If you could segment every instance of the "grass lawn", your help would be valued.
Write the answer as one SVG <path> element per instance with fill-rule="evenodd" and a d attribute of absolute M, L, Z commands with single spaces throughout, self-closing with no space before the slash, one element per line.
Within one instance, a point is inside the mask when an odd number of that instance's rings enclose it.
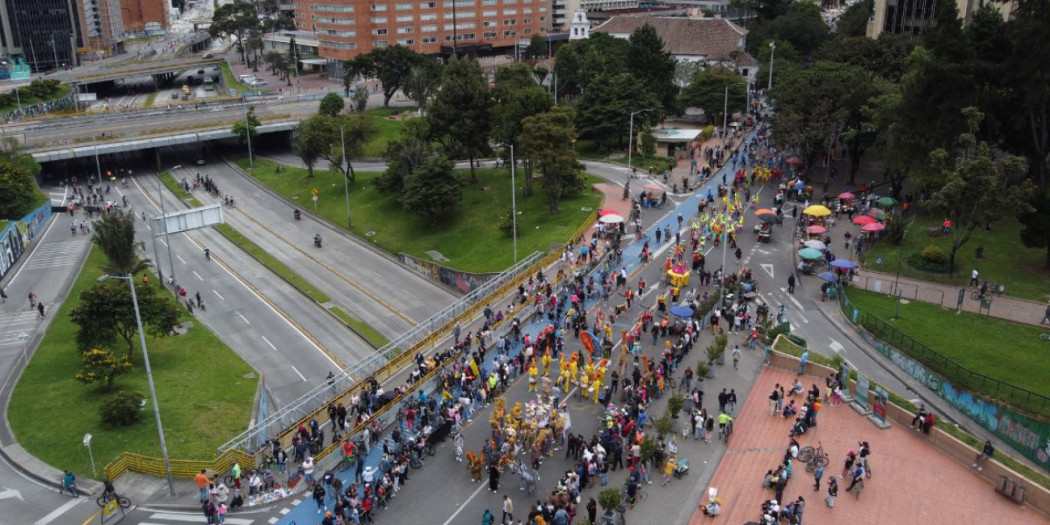
<path fill-rule="evenodd" d="M 253 90 L 239 81 L 234 75 L 227 62 L 219 63 L 219 65 L 222 71 L 226 87 L 241 91 L 253 91 Z"/>
<path fill-rule="evenodd" d="M 158 92 L 154 92 L 149 94 L 146 99 L 144 103 L 144 108 L 151 108 L 154 104 L 158 94 Z"/>
<path fill-rule="evenodd" d="M 377 132 L 370 141 L 365 145 L 364 149 L 363 156 L 367 158 L 382 158 L 386 152 L 389 143 L 399 138 L 402 126 L 402 121 L 389 118 L 392 112 L 389 108 L 377 108 L 379 109 L 367 110 L 366 113 L 372 117 L 371 121 Z"/>
<path fill-rule="evenodd" d="M 58 90 L 54 95 L 44 98 L 38 98 L 34 96 L 21 96 L 20 101 L 22 107 L 24 107 L 42 102 L 45 102 L 59 99 L 66 96 L 71 92 L 72 88 L 70 85 L 65 84 L 61 84 L 58 86 Z M 17 100 L 16 102 L 7 106 L 0 106 L 0 113 L 17 110 L 19 106 Z"/>
<path fill-rule="evenodd" d="M 451 217 L 433 222 L 406 212 L 393 194 L 380 193 L 370 182 L 380 174 L 360 172 L 350 192 L 352 232 L 380 248 L 392 253 L 402 252 L 430 261 L 426 251 L 436 250 L 450 260 L 441 264 L 469 272 L 499 272 L 514 264 L 512 239 L 499 231 L 500 217 L 510 206 L 510 180 L 507 169 L 478 169 L 478 185 L 464 183 L 463 202 Z M 591 212 L 580 208 L 597 208 L 602 197 L 588 189 L 598 178 L 589 177 L 585 191 L 561 202 L 558 216 L 548 215 L 541 182 L 537 182 L 535 193 L 527 198 L 519 192 L 517 199 L 519 236 L 518 241 L 519 258 L 536 251 L 547 252 L 552 244 L 566 242 Z M 310 199 L 310 190 L 315 187 L 320 192 L 316 212 L 341 228 L 346 219 L 343 180 L 338 172 L 315 170 L 313 179 L 308 179 L 305 169 L 284 166 L 281 173 L 274 173 L 276 164 L 269 160 L 256 158 L 254 177 L 299 206 L 314 211 L 314 206 Z M 234 160 L 243 170 L 248 171 L 248 158 L 239 158 Z M 469 181 L 469 170 L 459 172 Z"/>
<path fill-rule="evenodd" d="M 93 248 L 83 270 L 75 282 L 69 298 L 55 314 L 54 321 L 15 388 L 10 403 L 8 419 L 19 442 L 31 453 L 59 469 L 68 468 L 83 476 L 90 476 L 91 468 L 87 452 L 81 443 L 85 432 L 93 435 L 92 449 L 99 475 L 103 466 L 124 451 L 160 457 L 159 443 L 151 406 L 148 402 L 141 421 L 132 427 L 108 428 L 99 421 L 98 408 L 108 396 L 92 385 L 84 385 L 72 379 L 79 367 L 79 356 L 73 343 L 77 328 L 69 319 L 69 312 L 76 306 L 80 292 L 96 283 L 106 258 L 98 248 Z M 205 327 L 184 312 L 182 321 L 193 321 L 193 326 L 185 335 L 162 338 L 146 337 L 169 453 L 173 459 L 208 459 L 213 457 L 217 447 L 248 425 L 258 379 L 253 369 Z M 149 395 L 137 337 L 132 355 L 133 372 L 115 379 L 116 386 Z M 124 343 L 118 343 L 112 350 L 125 351 Z M 58 421 L 46 414 L 58 415 Z"/>
<path fill-rule="evenodd" d="M 329 309 L 333 314 L 352 327 L 352 329 L 368 341 L 373 346 L 377 349 L 381 348 L 390 343 L 388 339 L 370 325 L 346 312 L 337 306 Z"/>
<path fill-rule="evenodd" d="M 1002 381 L 1050 397 L 1050 367 L 1045 366 L 1048 343 L 1039 338 L 1044 329 L 966 312 L 956 315 L 954 310 L 927 303 L 914 301 L 901 305 L 901 318 L 894 321 L 895 297 L 849 288 L 848 297 L 858 309 L 873 314 L 936 351 L 952 359 L 964 367 Z"/>
<path fill-rule="evenodd" d="M 960 248 L 956 258 L 957 271 L 955 276 L 923 272 L 910 266 L 907 261 L 912 254 L 921 253 L 924 248 L 931 245 L 938 246 L 950 254 L 950 236 L 930 237 L 926 232 L 942 223 L 934 217 L 912 216 L 917 218 L 910 227 L 903 250 L 902 276 L 964 287 L 969 281 L 970 273 L 975 267 L 980 273 L 981 279 L 1006 283 L 1007 295 L 1043 302 L 1050 300 L 1050 271 L 1046 267 L 1046 249 L 1025 248 L 1019 237 L 1020 225 L 1013 217 L 994 223 L 990 233 L 978 228 L 972 235 L 969 241 Z M 891 273 L 896 273 L 899 247 L 887 242 L 878 242 L 864 254 L 865 268 Z M 975 259 L 975 249 L 981 245 L 985 248 L 981 259 Z"/>

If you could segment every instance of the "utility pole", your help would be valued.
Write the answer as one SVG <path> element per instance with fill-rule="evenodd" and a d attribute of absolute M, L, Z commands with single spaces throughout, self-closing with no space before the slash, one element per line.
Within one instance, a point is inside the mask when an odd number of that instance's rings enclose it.
<path fill-rule="evenodd" d="M 772 90 L 774 60 L 776 45 L 775 41 L 770 41 L 769 45 L 771 49 L 770 63 L 769 74 L 768 90 Z"/>

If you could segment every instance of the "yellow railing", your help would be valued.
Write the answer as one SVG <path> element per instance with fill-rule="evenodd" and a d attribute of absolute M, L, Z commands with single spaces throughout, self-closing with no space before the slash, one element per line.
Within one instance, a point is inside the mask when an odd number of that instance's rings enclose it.
<path fill-rule="evenodd" d="M 171 459 L 170 463 L 173 476 L 179 478 L 192 478 L 204 468 L 210 475 L 230 471 L 236 462 L 244 469 L 254 468 L 255 460 L 253 456 L 240 450 L 230 449 L 217 458 L 210 460 L 189 460 Z M 113 480 L 128 471 L 132 471 L 160 476 L 165 476 L 166 472 L 163 459 L 128 452 L 124 452 L 104 467 L 104 471 L 108 479 Z"/>

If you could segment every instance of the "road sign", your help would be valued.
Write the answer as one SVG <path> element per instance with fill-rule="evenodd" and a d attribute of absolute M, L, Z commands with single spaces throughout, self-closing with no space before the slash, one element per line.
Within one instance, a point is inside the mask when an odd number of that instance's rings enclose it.
<path fill-rule="evenodd" d="M 316 201 L 316 197 L 319 193 L 318 189 L 314 188 L 315 189 L 311 189 L 311 193 L 315 198 Z"/>
<path fill-rule="evenodd" d="M 312 201 L 316 203 L 318 201 L 318 197 L 319 196 L 315 195 L 313 196 L 312 197 Z"/>

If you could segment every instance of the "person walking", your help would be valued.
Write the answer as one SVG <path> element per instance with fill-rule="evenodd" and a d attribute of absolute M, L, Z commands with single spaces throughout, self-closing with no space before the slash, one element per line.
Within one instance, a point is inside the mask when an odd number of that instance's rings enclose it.
<path fill-rule="evenodd" d="M 30 303 L 31 308 L 35 308 L 36 306 L 36 296 L 31 290 L 28 294 L 28 299 Z"/>
<path fill-rule="evenodd" d="M 737 397 L 735 393 L 735 389 L 731 389 L 727 396 L 727 400 L 726 405 L 729 413 L 733 413 L 737 402 Z"/>
<path fill-rule="evenodd" d="M 503 497 L 503 501 L 502 508 L 503 512 L 501 520 L 501 524 L 513 523 L 513 502 L 506 493 Z"/>
<path fill-rule="evenodd" d="M 326 506 L 325 502 L 326 492 L 322 483 L 316 482 L 313 486 L 312 496 L 318 508 L 317 513 L 319 514 L 326 510 Z"/>
<path fill-rule="evenodd" d="M 494 521 L 494 517 L 489 509 L 485 509 L 482 518 L 482 525 L 493 525 Z"/>
<path fill-rule="evenodd" d="M 970 286 L 976 287 L 979 286 L 979 273 L 977 269 L 973 269 L 971 274 L 971 278 L 969 283 L 969 287 Z"/>
<path fill-rule="evenodd" d="M 983 470 L 983 466 L 986 461 L 994 455 L 995 449 L 990 440 L 986 440 L 982 452 L 977 455 L 973 464 L 973 467 L 979 471 Z"/>
<path fill-rule="evenodd" d="M 199 473 L 195 475 L 194 480 L 198 487 L 199 491 L 199 499 L 202 504 L 208 501 L 209 495 L 208 487 L 211 482 L 206 473 L 206 469 L 201 469 Z"/>
<path fill-rule="evenodd" d="M 499 488 L 500 476 L 500 471 L 498 465 L 495 463 L 489 465 L 489 488 L 493 493 L 497 493 Z"/>
<path fill-rule="evenodd" d="M 859 482 L 862 486 L 865 473 L 863 466 L 859 463 L 857 463 L 853 471 L 852 476 L 852 480 L 849 486 L 845 491 L 850 492 Z"/>
<path fill-rule="evenodd" d="M 836 478 L 833 476 L 829 478 L 828 489 L 828 495 L 826 499 L 826 503 L 828 507 L 835 507 L 835 500 L 837 496 L 838 488 L 838 483 Z"/>
<path fill-rule="evenodd" d="M 37 305 L 37 309 L 39 313 L 40 318 L 43 319 L 45 316 L 45 308 L 42 302 L 38 302 Z"/>
<path fill-rule="evenodd" d="M 789 274 L 788 281 L 787 279 L 788 289 L 788 293 L 792 293 L 793 294 L 794 292 L 796 281 L 794 274 Z"/>

